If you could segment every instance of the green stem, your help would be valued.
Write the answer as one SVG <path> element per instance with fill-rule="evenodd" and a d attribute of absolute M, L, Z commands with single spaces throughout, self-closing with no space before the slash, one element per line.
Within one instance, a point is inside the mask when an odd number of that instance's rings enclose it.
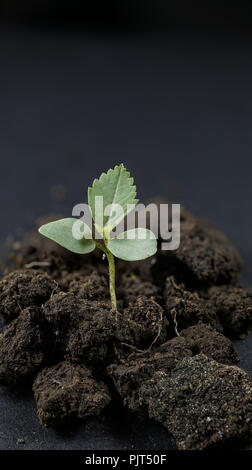
<path fill-rule="evenodd" d="M 114 257 L 112 253 L 109 250 L 106 245 L 106 239 L 105 241 L 105 246 L 102 245 L 98 242 L 96 242 L 97 247 L 103 251 L 106 255 L 108 260 L 109 268 L 109 280 L 110 294 L 112 307 L 117 311 L 117 304 L 115 286 L 115 266 Z"/>
<path fill-rule="evenodd" d="M 114 257 L 112 253 L 107 249 L 107 256 L 109 267 L 109 282 L 110 290 L 111 302 L 114 309 L 117 310 L 117 305 L 115 287 L 115 268 Z"/>

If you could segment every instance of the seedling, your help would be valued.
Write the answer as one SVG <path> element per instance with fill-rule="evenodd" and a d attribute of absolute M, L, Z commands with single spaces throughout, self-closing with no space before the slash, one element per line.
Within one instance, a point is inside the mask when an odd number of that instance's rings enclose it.
<path fill-rule="evenodd" d="M 62 219 L 43 225 L 39 229 L 40 233 L 50 239 L 72 252 L 80 254 L 87 254 L 93 251 L 96 247 L 103 251 L 107 256 L 109 268 L 109 284 L 112 307 L 117 311 L 117 306 L 115 286 L 115 266 L 114 257 L 129 261 L 143 260 L 155 254 L 157 249 L 157 242 L 154 234 L 149 230 L 145 228 L 134 228 L 121 233 L 117 236 L 113 236 L 113 231 L 119 224 L 135 207 L 138 202 L 136 198 L 136 186 L 133 185 L 134 181 L 130 174 L 122 164 L 111 169 L 106 173 L 102 173 L 99 179 L 94 179 L 92 187 L 88 187 L 88 203 L 96 230 L 100 236 L 102 242 L 92 238 L 92 230 L 87 224 L 79 219 L 73 218 L 68 218 Z M 104 211 L 100 203 L 102 200 Z"/>

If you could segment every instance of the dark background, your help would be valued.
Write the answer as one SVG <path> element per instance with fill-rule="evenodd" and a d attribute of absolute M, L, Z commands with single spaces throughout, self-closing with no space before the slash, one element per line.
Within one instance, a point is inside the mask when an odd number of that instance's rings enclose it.
<path fill-rule="evenodd" d="M 252 17 L 249 2 L 217 7 L 211 2 L 201 2 L 201 6 L 179 2 L 137 0 L 92 2 L 65 2 L 26 0 L 3 0 L 0 7 L 0 192 L 2 216 L 0 244 L 20 227 L 31 227 L 36 217 L 49 212 L 60 212 L 70 217 L 73 204 L 86 200 L 87 187 L 101 172 L 123 161 L 135 178 L 140 199 L 144 201 L 158 195 L 183 203 L 197 214 L 209 218 L 225 231 L 239 249 L 244 260 L 243 281 L 252 284 L 251 170 L 252 118 Z M 25 437 L 27 448 L 129 448 L 136 446 L 152 448 L 168 441 L 161 429 L 133 424 L 124 425 L 123 416 L 115 426 L 112 422 L 84 424 L 79 431 L 56 434 L 42 429 L 37 421 L 34 404 L 28 396 L 1 389 L 1 413 L 0 448 L 17 448 L 16 439 Z M 243 366 L 249 370 L 249 351 L 247 343 L 239 343 Z"/>
<path fill-rule="evenodd" d="M 124 162 L 135 177 L 141 201 L 162 194 L 177 202 L 182 202 L 199 214 L 209 218 L 227 232 L 239 248 L 243 256 L 252 259 L 251 240 L 251 174 L 252 60 L 251 35 L 252 17 L 249 3 L 241 3 L 238 8 L 231 5 L 222 9 L 206 2 L 194 7 L 191 2 L 142 1 L 64 2 L 29 0 L 4 0 L 1 4 L 0 63 L 0 154 L 1 158 L 0 187 L 2 210 L 1 241 L 17 227 L 29 224 L 42 213 L 57 211 L 70 215 L 73 204 L 85 200 L 87 187 L 97 175 L 117 163 Z M 65 185 L 58 194 L 57 185 Z"/>

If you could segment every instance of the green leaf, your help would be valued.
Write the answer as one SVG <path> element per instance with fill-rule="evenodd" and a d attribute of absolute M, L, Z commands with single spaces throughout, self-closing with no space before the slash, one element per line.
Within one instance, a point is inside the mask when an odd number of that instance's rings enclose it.
<path fill-rule="evenodd" d="M 141 260 L 145 259 L 155 254 L 157 250 L 157 241 L 154 234 L 150 230 L 142 228 L 135 228 L 122 233 L 117 237 L 110 239 L 107 244 L 108 249 L 112 252 L 112 254 L 118 258 L 128 261 L 132 261 Z"/>
<path fill-rule="evenodd" d="M 134 181 L 130 174 L 126 169 L 123 164 L 115 165 L 114 169 L 110 169 L 107 173 L 102 173 L 99 179 L 95 179 L 91 188 L 88 188 L 88 202 L 92 213 L 93 219 L 99 231 L 106 227 L 112 229 L 117 226 L 124 217 L 135 207 L 138 202 L 136 198 L 136 186 L 133 185 Z M 115 218 L 112 207 L 106 216 L 104 213 L 105 208 L 112 204 L 121 206 L 122 209 Z M 98 207 L 95 212 L 95 198 L 98 196 L 103 197 L 103 212 Z M 132 205 L 131 208 L 127 208 L 127 205 Z"/>
<path fill-rule="evenodd" d="M 91 231 L 89 227 L 83 222 L 79 219 L 71 218 L 65 218 L 43 225 L 39 228 L 39 232 L 43 235 L 57 243 L 68 250 L 74 253 L 82 254 L 86 254 L 92 252 L 96 246 L 95 242 L 91 239 Z"/>

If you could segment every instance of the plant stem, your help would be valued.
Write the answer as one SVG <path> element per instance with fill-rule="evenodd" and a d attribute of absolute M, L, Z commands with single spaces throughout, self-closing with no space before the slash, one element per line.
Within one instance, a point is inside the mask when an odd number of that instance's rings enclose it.
<path fill-rule="evenodd" d="M 117 312 L 117 305 L 115 287 L 115 268 L 114 257 L 112 253 L 106 247 L 106 251 L 109 267 L 109 279 L 110 293 L 112 306 Z"/>
<path fill-rule="evenodd" d="M 115 266 L 114 257 L 113 255 L 107 247 L 107 243 L 106 245 L 107 240 L 105 238 L 105 246 L 102 245 L 98 242 L 96 242 L 97 247 L 103 251 L 106 255 L 108 260 L 109 268 L 109 280 L 110 294 L 112 307 L 117 311 L 117 304 L 115 286 Z"/>

